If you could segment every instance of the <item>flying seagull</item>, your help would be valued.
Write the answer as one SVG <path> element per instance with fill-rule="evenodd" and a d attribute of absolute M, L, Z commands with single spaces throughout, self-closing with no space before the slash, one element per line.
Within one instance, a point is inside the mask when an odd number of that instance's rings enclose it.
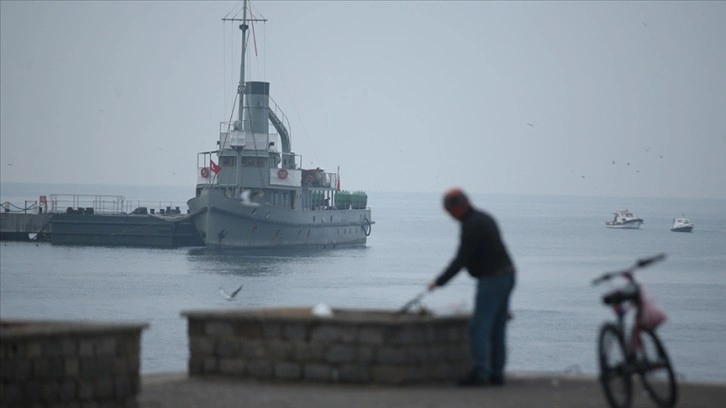
<path fill-rule="evenodd" d="M 242 289 L 243 285 L 240 285 L 239 287 L 230 294 L 226 293 L 223 288 L 222 289 L 220 286 L 219 291 L 228 301 L 232 301 L 239 292 Z"/>
<path fill-rule="evenodd" d="M 249 206 L 258 206 L 261 204 L 252 201 L 250 197 L 251 191 L 252 190 L 244 190 L 241 194 L 241 199 L 242 205 Z"/>

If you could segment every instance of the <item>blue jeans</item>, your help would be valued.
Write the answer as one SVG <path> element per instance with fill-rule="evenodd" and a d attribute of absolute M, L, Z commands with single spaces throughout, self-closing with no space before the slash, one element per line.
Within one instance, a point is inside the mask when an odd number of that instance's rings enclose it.
<path fill-rule="evenodd" d="M 510 296 L 515 284 L 514 272 L 494 277 L 487 277 L 479 278 L 477 288 L 474 311 L 469 324 L 470 343 L 474 361 L 474 368 L 481 378 L 488 379 L 494 376 L 503 377 L 506 360 L 506 326 L 508 317 Z"/>

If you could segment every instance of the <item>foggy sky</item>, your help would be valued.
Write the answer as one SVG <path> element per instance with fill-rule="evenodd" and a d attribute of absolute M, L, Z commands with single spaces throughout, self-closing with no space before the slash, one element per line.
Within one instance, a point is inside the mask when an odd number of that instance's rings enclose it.
<path fill-rule="evenodd" d="M 439 192 L 455 184 L 472 192 L 499 193 L 726 198 L 726 2 L 255 2 L 255 14 L 270 21 L 254 25 L 258 57 L 251 43 L 248 79 L 270 81 L 272 96 L 290 118 L 293 151 L 302 155 L 304 167 L 340 168 L 342 187 L 349 190 Z M 236 2 L 38 2 L 1 1 L 0 10 L 0 181 L 29 182 L 190 186 L 196 182 L 196 153 L 215 149 L 220 122 L 228 120 L 239 76 L 239 30 L 219 20 L 241 4 Z"/>

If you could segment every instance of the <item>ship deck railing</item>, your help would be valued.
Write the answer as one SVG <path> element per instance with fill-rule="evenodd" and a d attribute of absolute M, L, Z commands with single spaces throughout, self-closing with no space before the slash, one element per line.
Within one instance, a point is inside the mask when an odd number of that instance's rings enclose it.
<path fill-rule="evenodd" d="M 286 115 L 270 95 L 269 100 L 269 104 L 270 104 L 269 108 L 274 114 L 281 122 L 288 134 L 291 135 L 291 126 L 289 121 Z"/>

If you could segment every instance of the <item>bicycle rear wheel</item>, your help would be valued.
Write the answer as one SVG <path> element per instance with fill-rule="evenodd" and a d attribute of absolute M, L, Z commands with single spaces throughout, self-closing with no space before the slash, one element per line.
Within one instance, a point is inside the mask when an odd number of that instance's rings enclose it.
<path fill-rule="evenodd" d="M 598 351 L 600 371 L 600 382 L 607 399 L 611 407 L 616 408 L 626 408 L 630 406 L 632 401 L 632 379 L 630 370 L 628 368 L 627 356 L 622 333 L 616 325 L 611 323 L 606 323 L 601 327 L 598 339 Z"/>
<path fill-rule="evenodd" d="M 637 356 L 639 364 L 639 374 L 644 387 L 651 397 L 654 402 L 661 408 L 669 408 L 675 406 L 678 396 L 678 390 L 674 372 L 671 363 L 664 346 L 655 332 L 651 330 L 642 330 L 640 334 L 640 346 L 638 349 Z"/>

